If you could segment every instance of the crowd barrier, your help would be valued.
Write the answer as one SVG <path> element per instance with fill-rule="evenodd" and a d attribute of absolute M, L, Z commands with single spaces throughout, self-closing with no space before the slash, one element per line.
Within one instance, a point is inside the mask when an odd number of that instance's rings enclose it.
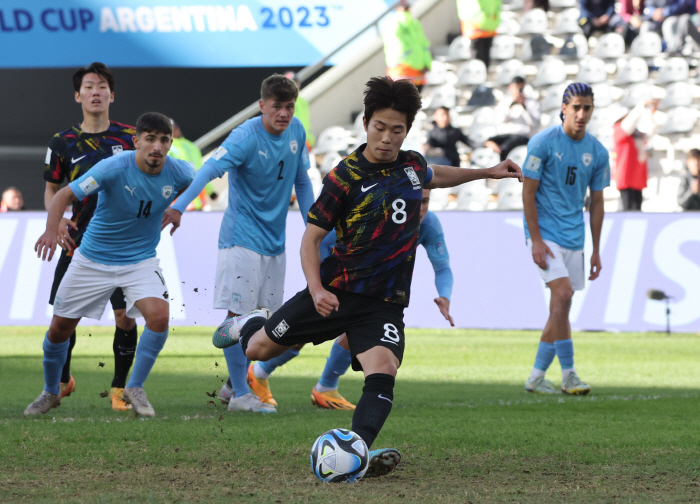
<path fill-rule="evenodd" d="M 653 331 L 666 330 L 666 306 L 664 302 L 646 298 L 648 289 L 662 290 L 670 297 L 672 331 L 700 332 L 700 217 L 693 214 L 661 214 L 617 213 L 606 216 L 601 239 L 602 272 L 598 280 L 587 283 L 586 289 L 575 294 L 570 317 L 573 328 L 582 330 Z M 491 329 L 542 329 L 548 316 L 548 291 L 543 285 L 525 243 L 520 212 L 446 212 L 437 214 L 443 226 L 455 280 L 451 308 L 457 327 Z M 170 293 L 172 326 L 218 325 L 226 313 L 211 308 L 221 213 L 186 213 L 174 237 L 163 231 L 158 253 Z M 0 325 L 48 325 L 52 311 L 47 302 L 57 257 L 50 263 L 40 261 L 32 249 L 45 228 L 46 215 L 43 211 L 0 214 Z M 419 247 L 413 280 L 411 303 L 405 314 L 406 327 L 449 328 L 432 300 L 437 296 L 431 265 L 424 250 Z M 298 212 L 290 212 L 287 225 L 287 262 L 285 300 L 306 286 L 298 253 L 304 224 Z M 109 307 L 100 321 L 85 320 L 84 324 L 112 325 L 114 317 Z M 591 253 L 589 230 L 586 245 L 586 266 Z"/>

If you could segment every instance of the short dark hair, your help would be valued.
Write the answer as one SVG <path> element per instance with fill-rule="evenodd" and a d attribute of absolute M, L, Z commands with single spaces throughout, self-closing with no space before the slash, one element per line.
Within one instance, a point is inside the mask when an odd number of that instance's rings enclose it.
<path fill-rule="evenodd" d="M 444 105 L 439 107 L 435 110 L 443 110 L 447 113 L 449 114 L 450 110 L 450 108 Z"/>
<path fill-rule="evenodd" d="M 261 88 L 261 99 L 264 100 L 273 99 L 284 102 L 296 100 L 298 96 L 299 90 L 295 82 L 286 76 L 278 74 L 273 74 L 265 79 L 262 83 Z"/>
<path fill-rule="evenodd" d="M 365 111 L 364 109 L 365 122 L 368 124 L 373 115 L 380 110 L 387 109 L 391 109 L 402 113 L 406 116 L 407 124 L 407 131 L 409 131 L 417 113 L 421 108 L 421 96 L 415 85 L 410 80 L 394 80 L 389 77 L 373 77 L 366 84 L 364 103 Z"/>
<path fill-rule="evenodd" d="M 83 77 L 89 73 L 96 73 L 105 79 L 109 86 L 111 92 L 114 92 L 115 88 L 115 79 L 110 69 L 104 64 L 100 62 L 93 62 L 91 65 L 80 68 L 73 74 L 73 83 L 75 92 L 79 92 L 82 84 Z"/>
<path fill-rule="evenodd" d="M 515 84 L 522 85 L 526 84 L 526 80 L 522 77 L 520 76 L 516 76 L 512 78 L 511 84 Z"/>
<path fill-rule="evenodd" d="M 172 128 L 170 119 L 161 113 L 155 112 L 148 112 L 141 115 L 136 122 L 136 135 L 139 136 L 142 132 L 155 133 L 160 133 L 172 135 Z"/>
<path fill-rule="evenodd" d="M 584 83 L 575 82 L 568 85 L 564 92 L 562 99 L 562 104 L 568 104 L 572 98 L 576 96 L 581 97 L 585 97 L 590 96 L 593 101 L 594 95 L 592 88 L 588 84 Z M 559 115 L 563 123 L 564 120 L 564 116 L 563 111 Z"/>
<path fill-rule="evenodd" d="M 696 148 L 692 148 L 688 153 L 686 157 L 686 159 L 694 158 L 695 159 L 699 161 L 700 161 L 700 150 Z"/>

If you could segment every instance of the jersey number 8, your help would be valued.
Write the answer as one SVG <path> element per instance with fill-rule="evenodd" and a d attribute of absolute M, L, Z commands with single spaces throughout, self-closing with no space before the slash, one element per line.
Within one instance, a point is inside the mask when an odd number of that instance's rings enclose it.
<path fill-rule="evenodd" d="M 397 199 L 392 203 L 392 207 L 394 211 L 392 215 L 392 220 L 397 224 L 401 224 L 405 223 L 407 218 L 407 214 L 405 210 L 406 208 L 406 202 L 402 199 Z"/>

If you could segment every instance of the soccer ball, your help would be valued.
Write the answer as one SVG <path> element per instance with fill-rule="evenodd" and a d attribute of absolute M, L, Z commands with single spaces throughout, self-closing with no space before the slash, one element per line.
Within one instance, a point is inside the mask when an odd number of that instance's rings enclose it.
<path fill-rule="evenodd" d="M 350 483 L 358 481 L 363 477 L 367 470 L 369 461 L 369 453 L 365 442 L 355 433 L 349 430 L 341 429 L 333 429 L 321 435 L 312 446 L 310 459 L 312 471 L 323 482 L 345 482 Z"/>

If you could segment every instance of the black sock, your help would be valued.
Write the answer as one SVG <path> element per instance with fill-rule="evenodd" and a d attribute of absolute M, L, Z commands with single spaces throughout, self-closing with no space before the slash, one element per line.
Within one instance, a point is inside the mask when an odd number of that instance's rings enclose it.
<path fill-rule="evenodd" d="M 127 331 L 117 327 L 115 329 L 115 335 L 113 345 L 115 368 L 114 377 L 112 383 L 112 387 L 121 388 L 125 387 L 128 374 L 134 360 L 137 343 L 137 326 L 134 326 L 131 330 Z"/>
<path fill-rule="evenodd" d="M 61 379 L 61 383 L 69 383 L 71 374 L 70 370 L 72 351 L 75 345 L 76 341 L 76 332 L 74 331 L 70 337 L 70 341 L 65 363 L 62 372 Z"/>
<path fill-rule="evenodd" d="M 259 316 L 261 317 L 255 317 L 248 320 L 243 327 L 239 339 L 239 344 L 240 344 L 244 354 L 245 354 L 247 349 L 248 343 L 250 339 L 259 329 L 263 327 L 267 321 L 266 317 Z"/>
<path fill-rule="evenodd" d="M 393 403 L 393 391 L 395 379 L 392 375 L 376 373 L 366 377 L 362 395 L 356 407 L 352 421 L 352 430 L 361 437 L 370 448 L 391 411 Z"/>

